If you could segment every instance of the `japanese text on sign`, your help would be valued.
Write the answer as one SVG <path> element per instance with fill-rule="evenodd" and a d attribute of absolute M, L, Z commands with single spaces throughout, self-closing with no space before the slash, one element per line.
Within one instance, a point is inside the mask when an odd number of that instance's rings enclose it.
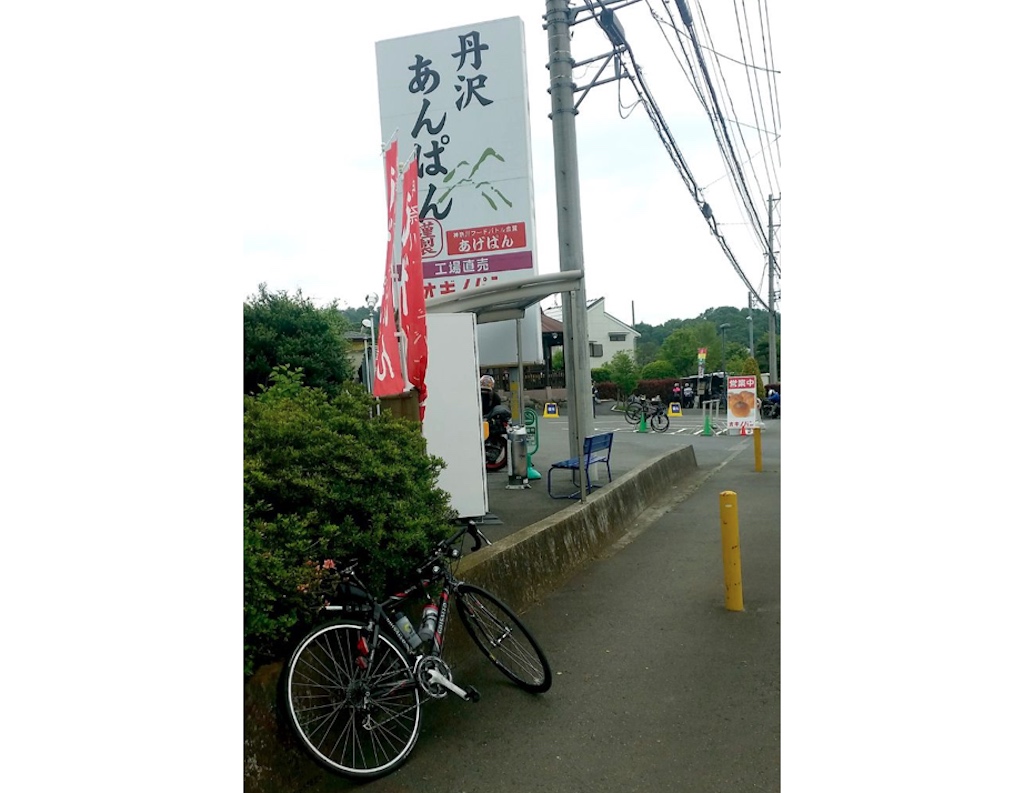
<path fill-rule="evenodd" d="M 442 161 L 442 155 L 451 143 L 451 137 L 444 133 L 449 111 L 431 110 L 431 100 L 427 97 L 441 85 L 441 75 L 432 67 L 433 61 L 417 53 L 413 64 L 407 67 L 414 74 L 408 84 L 409 94 L 423 94 L 418 116 L 412 130 L 418 164 L 418 177 L 427 179 L 427 188 L 420 212 L 420 220 L 430 217 L 443 221 L 450 213 L 454 199 L 449 197 L 453 187 L 449 187 L 435 200 L 438 186 L 435 180 L 440 177 L 442 183 L 448 183 L 449 169 Z M 473 104 L 485 107 L 493 102 L 482 93 L 489 76 L 481 72 L 483 65 L 483 53 L 489 50 L 489 45 L 480 41 L 480 33 L 474 30 L 458 36 L 458 49 L 449 55 L 458 61 L 457 82 L 453 87 L 455 112 L 462 112 Z M 446 200 L 443 208 L 438 205 Z"/>

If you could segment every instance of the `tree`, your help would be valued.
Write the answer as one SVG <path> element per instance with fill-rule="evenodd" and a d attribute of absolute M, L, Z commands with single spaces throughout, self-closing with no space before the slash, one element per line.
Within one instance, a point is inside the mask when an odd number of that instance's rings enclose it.
<path fill-rule="evenodd" d="M 639 340 L 635 347 L 635 358 L 638 366 L 643 366 L 652 362 L 657 359 L 660 348 L 658 344 L 652 341 Z"/>
<path fill-rule="evenodd" d="M 298 290 L 293 297 L 285 291 L 273 293 L 267 291 L 266 284 L 260 284 L 258 294 L 251 296 L 243 307 L 244 347 L 244 393 L 256 394 L 260 386 L 269 387 L 271 372 L 277 365 L 303 369 L 307 386 L 321 388 L 331 395 L 338 393 L 342 384 L 353 379 L 352 367 L 347 357 L 344 332 L 349 329 L 348 323 L 337 309 L 336 301 L 326 307 L 318 308 Z"/>
<path fill-rule="evenodd" d="M 759 399 L 765 399 L 765 387 L 761 377 L 757 361 L 754 357 L 748 356 L 743 362 L 739 369 L 739 374 L 746 375 L 753 375 L 756 379 L 756 394 Z"/>
<path fill-rule="evenodd" d="M 644 380 L 671 378 L 678 375 L 676 368 L 666 360 L 660 359 L 647 364 L 643 367 L 640 373 L 640 378 Z"/>
<path fill-rule="evenodd" d="M 764 372 L 770 371 L 769 360 L 769 335 L 766 331 L 755 343 L 755 353 L 759 364 Z M 776 358 L 779 372 L 781 372 L 781 336 L 777 333 L 775 338 Z"/>
<path fill-rule="evenodd" d="M 639 374 L 635 363 L 630 355 L 623 351 L 618 351 L 612 358 L 607 367 L 611 374 L 611 381 L 615 383 L 620 393 L 621 399 L 635 390 L 639 381 Z"/>

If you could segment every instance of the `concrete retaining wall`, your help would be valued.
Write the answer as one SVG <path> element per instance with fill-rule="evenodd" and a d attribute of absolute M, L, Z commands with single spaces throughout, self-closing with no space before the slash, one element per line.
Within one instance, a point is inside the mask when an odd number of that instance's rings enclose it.
<path fill-rule="evenodd" d="M 484 587 L 498 595 L 516 611 L 520 611 L 557 589 L 624 533 L 639 514 L 650 505 L 661 500 L 678 485 L 681 477 L 698 470 L 692 445 L 669 452 L 591 492 L 585 505 L 577 503 L 466 557 L 459 570 L 460 577 Z"/>
<path fill-rule="evenodd" d="M 626 532 L 645 508 L 661 501 L 679 485 L 681 477 L 697 471 L 697 462 L 691 445 L 670 452 L 594 491 L 584 505 L 578 503 L 464 558 L 458 572 L 460 577 L 491 590 L 516 611 L 521 611 L 557 589 Z M 276 686 L 282 663 L 261 667 L 245 686 L 244 724 L 245 790 L 249 793 L 310 793 L 337 789 L 338 780 L 306 759 L 276 711 Z M 457 666 L 466 653 L 478 653 L 466 636 L 458 619 L 453 618 L 446 636 L 446 658 Z"/>

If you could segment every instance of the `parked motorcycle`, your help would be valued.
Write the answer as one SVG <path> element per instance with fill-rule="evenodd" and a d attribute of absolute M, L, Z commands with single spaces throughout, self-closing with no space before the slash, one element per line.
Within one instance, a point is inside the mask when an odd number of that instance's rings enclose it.
<path fill-rule="evenodd" d="M 506 405 L 497 405 L 484 417 L 489 426 L 487 438 L 484 445 L 485 457 L 485 467 L 487 471 L 498 471 L 504 469 L 507 463 L 508 437 L 508 429 L 512 416 L 511 410 Z"/>

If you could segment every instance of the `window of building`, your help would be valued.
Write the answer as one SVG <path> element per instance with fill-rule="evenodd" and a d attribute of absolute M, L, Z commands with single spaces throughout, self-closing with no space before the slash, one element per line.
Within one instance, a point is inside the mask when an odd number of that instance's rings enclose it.
<path fill-rule="evenodd" d="M 599 358 L 603 356 L 603 345 L 598 343 L 593 342 L 589 342 L 590 352 L 590 357 L 597 357 Z"/>
<path fill-rule="evenodd" d="M 624 332 L 609 332 L 609 340 L 613 342 L 622 342 L 626 341 L 627 334 Z"/>

